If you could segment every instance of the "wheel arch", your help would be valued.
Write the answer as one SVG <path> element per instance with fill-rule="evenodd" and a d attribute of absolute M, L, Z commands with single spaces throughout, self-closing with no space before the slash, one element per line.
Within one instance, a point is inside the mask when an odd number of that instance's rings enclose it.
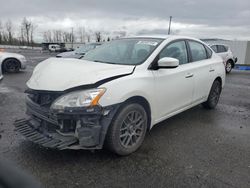
<path fill-rule="evenodd" d="M 7 57 L 3 59 L 2 60 L 1 66 L 2 70 L 7 71 L 5 70 L 4 69 L 4 65 L 5 61 L 11 59 L 16 60 L 19 66 L 20 67 L 21 67 L 21 63 L 20 60 L 14 57 Z"/>
<path fill-rule="evenodd" d="M 222 84 L 223 86 L 222 79 L 219 75 L 218 77 L 215 77 L 217 78 L 213 81 L 217 81 L 216 80 L 220 82 L 221 88 L 222 90 Z"/>
<path fill-rule="evenodd" d="M 146 111 L 148 120 L 147 130 L 150 130 L 152 118 L 151 117 L 151 107 L 147 99 L 141 96 L 135 96 L 131 97 L 124 101 L 124 104 L 135 103 L 137 103 L 143 106 Z M 120 107 L 121 108 L 123 105 Z"/>

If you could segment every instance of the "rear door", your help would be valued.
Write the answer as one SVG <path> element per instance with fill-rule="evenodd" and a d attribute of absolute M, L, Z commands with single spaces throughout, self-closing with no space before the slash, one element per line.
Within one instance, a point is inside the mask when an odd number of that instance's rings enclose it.
<path fill-rule="evenodd" d="M 206 99 L 214 79 L 215 68 L 213 60 L 211 59 L 212 51 L 207 47 L 201 43 L 196 41 L 190 40 L 188 40 L 188 47 L 191 58 L 191 63 L 189 64 L 193 64 L 194 82 L 194 88 L 193 103 L 198 103 Z"/>
<path fill-rule="evenodd" d="M 192 97 L 194 88 L 193 65 L 189 63 L 189 60 L 186 46 L 186 42 L 183 40 L 178 40 L 167 45 L 159 54 L 157 60 L 158 60 L 164 57 L 172 57 L 178 59 L 180 64 L 177 68 L 167 69 L 160 69 L 153 71 L 155 79 L 155 99 L 157 106 L 158 111 L 157 116 L 158 121 L 165 119 L 169 115 L 178 111 L 190 105 L 192 101 Z"/>

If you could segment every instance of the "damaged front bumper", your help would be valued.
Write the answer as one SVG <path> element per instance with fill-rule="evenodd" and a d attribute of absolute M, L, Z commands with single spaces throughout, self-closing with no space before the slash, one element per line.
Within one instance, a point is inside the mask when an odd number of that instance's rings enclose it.
<path fill-rule="evenodd" d="M 103 146 L 106 134 L 109 126 L 115 114 L 119 107 L 119 104 L 106 107 L 97 106 L 79 109 L 76 110 L 72 109 L 65 112 L 61 113 L 52 112 L 49 108 L 44 107 L 36 103 L 27 96 L 26 102 L 28 119 L 17 120 L 14 124 L 17 131 L 33 142 L 49 148 L 56 148 L 61 150 L 66 149 L 101 149 Z"/>

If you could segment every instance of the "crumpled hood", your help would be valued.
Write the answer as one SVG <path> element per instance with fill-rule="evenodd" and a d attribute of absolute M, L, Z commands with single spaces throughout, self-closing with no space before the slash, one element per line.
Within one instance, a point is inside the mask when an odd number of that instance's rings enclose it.
<path fill-rule="evenodd" d="M 75 87 L 85 85 L 93 84 L 101 80 L 116 76 L 132 73 L 135 66 L 123 65 L 118 65 L 102 63 L 87 61 L 86 60 L 74 59 L 50 58 L 38 64 L 34 70 L 32 75 L 30 79 L 27 83 L 27 86 L 31 89 L 37 90 L 58 91 L 63 91 Z"/>
<path fill-rule="evenodd" d="M 70 52 L 65 52 L 57 54 L 56 56 L 59 57 L 63 57 L 63 58 L 74 55 L 77 53 L 74 51 L 68 51 Z"/>

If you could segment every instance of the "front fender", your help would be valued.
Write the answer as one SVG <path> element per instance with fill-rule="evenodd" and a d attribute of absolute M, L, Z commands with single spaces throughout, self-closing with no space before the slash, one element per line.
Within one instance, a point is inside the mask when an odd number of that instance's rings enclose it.
<path fill-rule="evenodd" d="M 7 59 L 15 59 L 20 63 L 20 67 L 21 69 L 25 69 L 26 67 L 26 61 L 27 61 L 25 57 L 24 56 L 20 54 L 10 53 L 4 53 L 0 55 L 0 64 L 2 67 L 2 63 Z"/>
<path fill-rule="evenodd" d="M 118 103 L 122 103 L 127 100 L 133 97 L 142 97 L 147 100 L 147 101 L 150 105 L 151 111 L 151 117 L 152 121 L 150 122 L 154 122 L 156 110 L 155 99 L 155 98 L 151 96 L 155 96 L 154 91 L 155 93 L 154 79 L 153 75 L 151 71 L 145 71 L 145 75 L 135 76 L 137 74 L 134 74 L 117 79 L 110 82 L 108 82 L 100 86 L 106 88 L 106 91 L 99 101 L 99 104 L 103 106 L 108 106 L 113 105 Z"/>

